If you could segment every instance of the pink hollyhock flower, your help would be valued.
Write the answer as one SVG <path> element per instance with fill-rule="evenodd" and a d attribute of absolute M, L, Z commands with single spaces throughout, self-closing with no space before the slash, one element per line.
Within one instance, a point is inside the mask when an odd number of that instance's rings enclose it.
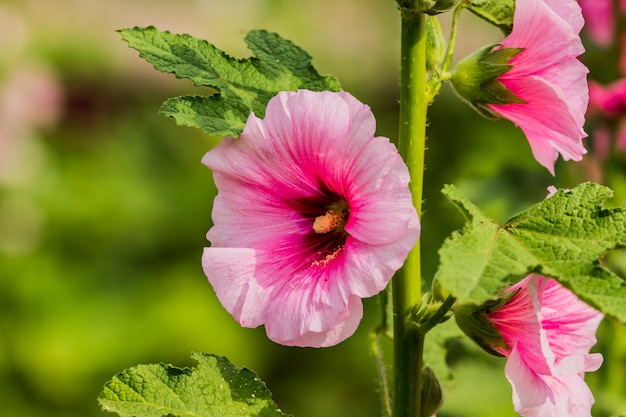
<path fill-rule="evenodd" d="M 513 29 L 510 35 L 502 41 L 501 48 L 521 48 L 520 52 L 507 63 L 513 67 L 496 79 L 525 103 L 489 104 L 489 108 L 497 114 L 512 121 L 522 129 L 528 139 L 535 159 L 554 175 L 554 164 L 560 153 L 566 160 L 581 160 L 586 151 L 581 141 L 586 135 L 583 130 L 584 118 L 588 100 L 588 93 L 586 77 L 588 70 L 577 58 L 584 50 L 579 34 L 583 24 L 582 14 L 575 0 L 526 0 L 516 2 Z"/>
<path fill-rule="evenodd" d="M 269 101 L 264 120 L 251 114 L 241 135 L 237 138 L 228 137 L 204 156 L 203 163 L 213 170 L 218 193 L 213 208 L 214 225 L 207 234 L 212 246 L 205 249 L 202 260 L 204 270 L 222 304 L 242 326 L 254 328 L 264 323 L 268 338 L 285 345 L 321 347 L 337 344 L 353 334 L 362 316 L 362 299 L 382 291 L 418 239 L 420 227 L 408 186 L 409 173 L 396 149 L 387 138 L 374 136 L 375 120 L 369 108 L 347 93 L 301 91 L 280 93 Z"/>
<path fill-rule="evenodd" d="M 597 44 L 603 46 L 607 46 L 611 43 L 613 34 L 613 19 L 612 0 L 579 0 L 579 4 L 586 22 L 586 30 L 593 41 Z"/>
<path fill-rule="evenodd" d="M 584 381 L 584 373 L 597 370 L 602 362 L 601 354 L 590 354 L 589 350 L 596 342 L 595 333 L 603 315 L 581 301 L 571 292 L 552 279 L 536 275 L 531 275 L 507 290 L 515 294 L 500 310 L 486 314 L 489 319 L 501 334 L 508 348 L 493 348 L 508 358 L 505 368 L 505 373 L 513 388 L 513 399 L 515 410 L 524 417 L 590 417 L 590 410 L 594 400 L 591 392 Z"/>

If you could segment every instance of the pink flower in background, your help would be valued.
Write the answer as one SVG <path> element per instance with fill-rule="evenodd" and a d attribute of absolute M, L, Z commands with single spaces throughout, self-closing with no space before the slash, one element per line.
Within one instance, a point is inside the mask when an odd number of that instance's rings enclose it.
<path fill-rule="evenodd" d="M 589 112 L 600 112 L 603 116 L 612 117 L 624 116 L 626 113 L 626 79 L 621 79 L 605 87 L 596 82 L 589 82 L 589 92 L 590 96 L 589 107 Z"/>
<path fill-rule="evenodd" d="M 526 0 L 516 2 L 513 31 L 501 44 L 503 48 L 522 48 L 523 50 L 509 61 L 512 68 L 497 78 L 502 84 L 525 103 L 499 104 L 489 104 L 489 108 L 494 112 L 518 125 L 526 135 L 536 160 L 554 175 L 554 164 L 560 153 L 567 160 L 581 160 L 586 151 L 581 141 L 586 135 L 583 129 L 585 111 L 588 103 L 588 91 L 586 77 L 588 70 L 577 58 L 584 50 L 579 34 L 583 24 L 582 14 L 575 0 Z"/>
<path fill-rule="evenodd" d="M 374 295 L 384 288 L 396 270 L 400 268 L 419 235 L 419 223 L 408 186 L 409 173 L 395 147 L 386 138 L 374 136 L 375 120 L 369 108 L 347 93 L 301 91 L 280 93 L 269 101 L 264 120 L 251 114 L 240 138 L 227 137 L 203 158 L 203 163 L 213 170 L 218 193 L 213 208 L 214 225 L 206 236 L 212 243 L 203 253 L 203 268 L 220 301 L 239 323 L 248 328 L 264 324 L 269 338 L 284 345 L 321 347 L 337 344 L 354 333 L 362 316 L 362 298 Z"/>
<path fill-rule="evenodd" d="M 512 292 L 517 291 L 509 301 L 500 309 L 487 315 L 502 336 L 509 349 L 494 348 L 507 357 L 505 373 L 513 388 L 513 400 L 516 412 L 525 417 L 590 417 L 590 410 L 594 400 L 591 392 L 584 381 L 584 373 L 597 370 L 602 364 L 602 354 L 590 354 L 589 350 L 596 342 L 595 333 L 603 315 L 581 301 L 571 292 L 552 279 L 536 275 L 530 275 L 507 291 Z"/>
<path fill-rule="evenodd" d="M 586 22 L 585 29 L 593 41 L 597 44 L 603 46 L 608 46 L 612 41 L 614 24 L 613 19 L 612 0 L 578 0 L 579 4 Z"/>
<path fill-rule="evenodd" d="M 603 86 L 596 82 L 590 82 L 589 86 L 590 100 L 589 104 L 588 115 L 598 117 L 597 124 L 592 132 L 592 136 L 594 148 L 594 153 L 602 162 L 606 161 L 613 149 L 623 153 L 626 149 L 626 124 L 624 121 L 626 114 L 626 79 L 623 78 L 607 86 Z"/>

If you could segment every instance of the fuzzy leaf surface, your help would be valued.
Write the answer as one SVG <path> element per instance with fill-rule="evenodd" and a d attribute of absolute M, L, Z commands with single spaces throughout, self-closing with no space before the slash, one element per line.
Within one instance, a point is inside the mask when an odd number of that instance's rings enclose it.
<path fill-rule="evenodd" d="M 466 3 L 468 9 L 481 18 L 503 30 L 507 34 L 511 32 L 513 25 L 513 21 L 515 6 L 515 0 L 467 0 Z"/>
<path fill-rule="evenodd" d="M 164 364 L 139 365 L 122 371 L 106 384 L 98 400 L 104 410 L 114 412 L 123 417 L 160 417 L 164 416 L 181 417 L 287 417 L 277 407 L 264 383 L 249 369 L 236 367 L 224 357 L 203 353 L 193 353 L 192 357 L 199 364 L 194 368 L 180 368 Z"/>
<path fill-rule="evenodd" d="M 189 78 L 196 86 L 209 87 L 217 92 L 211 96 L 185 96 L 169 99 L 163 105 L 160 111 L 176 120 L 178 124 L 200 128 L 208 134 L 237 136 L 242 131 L 251 110 L 259 117 L 263 117 L 267 101 L 281 91 L 294 91 L 300 89 L 319 91 L 327 90 L 340 91 L 340 84 L 333 76 L 321 76 L 311 64 L 311 56 L 301 48 L 275 34 L 262 30 L 251 30 L 244 39 L 254 57 L 239 59 L 231 57 L 210 43 L 186 34 L 174 34 L 151 27 L 120 29 L 121 37 L 156 69 L 163 72 L 172 73 L 178 78 Z"/>
<path fill-rule="evenodd" d="M 626 281 L 602 266 L 602 259 L 608 250 L 626 247 L 626 210 L 622 208 L 602 209 L 603 202 L 612 196 L 612 191 L 604 186 L 585 183 L 568 192 L 561 191 L 508 220 L 504 226 L 500 226 L 484 214 L 453 186 L 446 186 L 443 192 L 464 214 L 468 220 L 462 231 L 453 233 L 444 243 L 440 250 L 441 262 L 437 277 L 441 286 L 452 293 L 460 302 L 480 304 L 495 297 L 500 290 L 531 273 L 538 273 L 555 279 L 575 293 L 581 299 L 605 314 L 626 323 Z"/>

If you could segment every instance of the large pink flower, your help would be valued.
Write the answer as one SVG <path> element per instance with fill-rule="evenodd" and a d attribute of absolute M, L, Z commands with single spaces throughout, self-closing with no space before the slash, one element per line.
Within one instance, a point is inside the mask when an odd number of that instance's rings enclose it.
<path fill-rule="evenodd" d="M 536 275 L 530 275 L 507 291 L 517 291 L 509 301 L 500 309 L 487 315 L 503 337 L 509 349 L 494 348 L 508 358 L 505 368 L 506 376 L 512 385 L 515 410 L 524 417 L 589 417 L 594 398 L 584 381 L 584 373 L 597 370 L 602 362 L 602 354 L 590 354 L 589 350 L 596 342 L 595 333 L 603 315 L 581 301 L 571 292 L 553 280 Z"/>
<path fill-rule="evenodd" d="M 268 338 L 285 345 L 322 347 L 336 344 L 353 334 L 362 316 L 362 298 L 374 295 L 384 288 L 396 270 L 400 268 L 419 235 L 419 224 L 408 186 L 409 173 L 395 147 L 385 137 L 374 137 L 375 121 L 370 109 L 347 93 L 301 91 L 280 93 L 269 101 L 264 120 L 251 114 L 241 135 L 237 139 L 228 137 L 203 157 L 203 163 L 214 171 L 214 179 L 219 191 L 213 206 L 213 226 L 206 236 L 212 243 L 203 253 L 203 269 L 223 305 L 242 326 L 254 328 L 264 323 Z"/>
<path fill-rule="evenodd" d="M 554 164 L 560 153 L 564 159 L 581 160 L 586 151 L 581 141 L 586 135 L 583 129 L 585 111 L 588 103 L 588 91 L 586 77 L 588 70 L 577 58 L 584 50 L 579 34 L 583 24 L 582 14 L 576 0 L 521 0 L 516 2 L 512 33 L 502 41 L 502 48 L 520 48 L 524 49 L 507 63 L 513 67 L 497 78 L 502 84 L 525 103 L 499 104 L 490 104 L 489 108 L 497 114 L 514 122 L 524 131 L 536 160 L 554 175 Z"/>

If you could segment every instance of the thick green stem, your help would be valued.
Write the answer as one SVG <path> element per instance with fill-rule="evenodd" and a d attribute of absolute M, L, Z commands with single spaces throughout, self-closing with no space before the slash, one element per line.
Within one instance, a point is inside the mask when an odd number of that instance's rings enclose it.
<path fill-rule="evenodd" d="M 398 148 L 408 166 L 411 178 L 410 187 L 414 204 L 419 215 L 421 214 L 424 162 L 426 117 L 428 105 L 427 88 L 425 14 L 404 12 L 402 16 L 400 120 Z M 420 417 L 421 409 L 420 399 L 423 346 L 423 338 L 415 325 L 408 325 L 407 319 L 412 308 L 421 301 L 420 250 L 418 242 L 409 255 L 403 267 L 392 281 L 394 310 L 394 374 L 393 417 Z"/>

